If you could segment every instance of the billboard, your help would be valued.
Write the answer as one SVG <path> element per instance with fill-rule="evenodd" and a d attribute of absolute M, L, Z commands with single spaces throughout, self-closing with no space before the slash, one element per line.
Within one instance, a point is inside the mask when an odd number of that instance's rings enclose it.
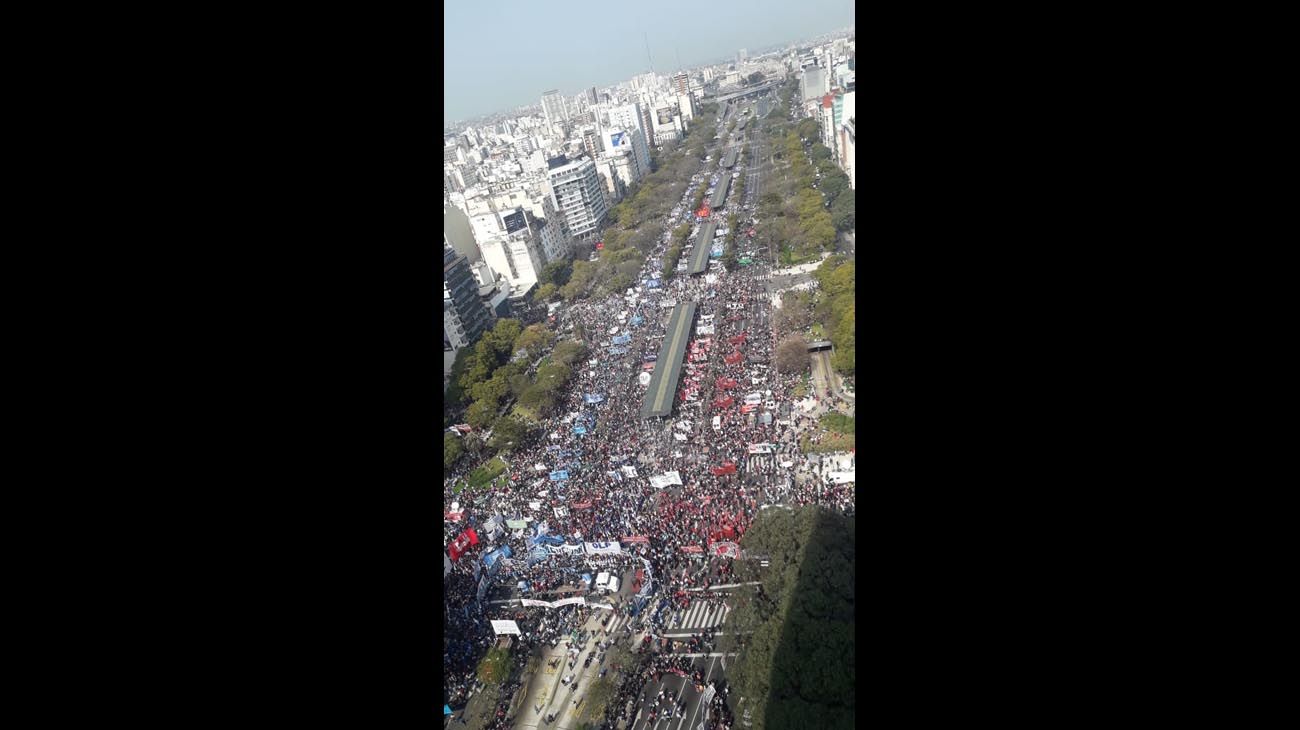
<path fill-rule="evenodd" d="M 521 208 L 511 213 L 501 215 L 501 219 L 507 233 L 512 233 L 526 228 L 525 211 Z"/>
<path fill-rule="evenodd" d="M 630 139 L 625 131 L 617 131 L 619 132 L 614 132 L 609 135 L 609 141 L 611 149 L 615 149 L 625 144 L 630 144 Z"/>

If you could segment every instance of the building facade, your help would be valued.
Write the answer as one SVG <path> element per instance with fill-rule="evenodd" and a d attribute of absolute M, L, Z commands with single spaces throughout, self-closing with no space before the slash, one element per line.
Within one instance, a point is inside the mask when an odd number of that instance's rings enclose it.
<path fill-rule="evenodd" d="M 568 118 L 568 113 L 566 104 L 563 96 L 556 90 L 551 90 L 543 93 L 542 98 L 542 106 L 548 125 L 555 126 Z"/>
<path fill-rule="evenodd" d="M 444 295 L 443 299 L 444 349 L 457 350 L 473 344 L 492 324 L 491 314 L 480 298 L 478 292 L 479 286 L 465 257 L 458 254 L 449 246 L 444 245 L 443 255 L 444 265 L 443 275 Z"/>
<path fill-rule="evenodd" d="M 608 210 L 605 194 L 593 160 L 584 158 L 548 170 L 548 178 L 556 209 L 564 216 L 571 238 L 585 240 L 596 234 L 604 221 Z"/>

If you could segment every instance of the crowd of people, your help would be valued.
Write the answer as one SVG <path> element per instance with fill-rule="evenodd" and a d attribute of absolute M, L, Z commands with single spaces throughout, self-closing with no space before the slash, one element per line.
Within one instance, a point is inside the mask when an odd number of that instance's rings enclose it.
<path fill-rule="evenodd" d="M 635 616 L 612 640 L 629 638 L 635 631 L 661 635 L 675 610 L 693 601 L 723 601 L 725 596 L 695 589 L 723 583 L 731 577 L 737 543 L 765 503 L 818 504 L 851 512 L 854 485 L 828 485 L 817 479 L 799 484 L 794 473 L 810 468 L 797 446 L 797 433 L 807 425 L 794 418 L 778 418 L 771 404 L 789 403 L 798 377 L 776 373 L 772 360 L 775 343 L 765 310 L 768 305 L 754 268 L 729 273 L 711 268 L 707 275 L 679 275 L 653 288 L 645 284 L 629 295 L 575 303 L 560 313 L 557 329 L 585 331 L 588 352 L 541 437 L 508 454 L 508 483 L 488 490 L 450 492 L 460 474 L 450 475 L 444 486 L 446 504 L 457 499 L 461 510 L 446 525 L 445 543 L 469 529 L 475 529 L 480 546 L 461 555 L 446 578 L 445 698 L 450 705 L 464 702 L 476 685 L 475 664 L 495 640 L 489 619 L 516 619 L 521 632 L 512 653 L 519 667 L 534 648 L 574 634 L 594 611 Z M 640 412 L 648 391 L 640 376 L 660 350 L 672 302 L 698 301 L 698 316 L 712 318 L 713 334 L 691 336 L 680 388 L 674 383 L 675 414 L 666 418 L 642 418 Z M 647 595 L 612 599 L 611 609 L 569 605 L 558 608 L 520 608 L 517 601 L 491 602 L 499 596 L 492 590 L 478 599 L 484 574 L 493 587 L 517 589 L 522 597 L 547 601 L 594 593 L 589 576 L 601 571 L 621 576 L 640 571 L 636 590 L 649 583 Z M 689 661 L 667 654 L 651 641 L 638 667 L 625 667 L 606 723 L 626 718 L 628 703 L 649 678 L 675 667 L 689 671 Z M 732 724 L 723 691 L 711 700 L 710 726 L 725 729 Z M 648 259 L 642 279 L 657 279 L 667 240 Z M 512 550 L 487 569 L 479 560 L 490 544 Z M 648 478 L 677 471 L 681 482 L 658 489 Z M 705 632 L 685 642 L 690 648 L 712 647 L 712 633 Z M 617 544 L 617 553 L 594 553 L 582 543 Z M 502 692 L 501 723 L 508 722 L 508 693 Z M 758 403 L 744 404 L 746 393 L 759 393 Z M 773 444 L 751 455 L 752 444 Z M 630 335 L 630 341 L 615 343 L 614 336 Z M 591 595 L 590 603 L 606 603 L 606 599 Z"/>

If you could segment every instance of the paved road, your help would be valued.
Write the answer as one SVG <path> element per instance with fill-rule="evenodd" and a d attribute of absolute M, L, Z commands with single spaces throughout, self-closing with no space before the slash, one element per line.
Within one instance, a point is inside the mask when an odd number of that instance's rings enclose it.
<path fill-rule="evenodd" d="M 855 256 L 855 231 L 849 231 L 840 235 L 838 240 L 839 246 L 839 250 L 851 256 Z M 854 194 L 851 190 L 848 194 Z"/>

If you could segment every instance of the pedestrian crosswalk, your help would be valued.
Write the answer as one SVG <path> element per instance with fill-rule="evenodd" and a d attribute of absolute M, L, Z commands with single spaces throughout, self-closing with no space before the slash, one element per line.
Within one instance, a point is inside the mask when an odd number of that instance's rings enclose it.
<path fill-rule="evenodd" d="M 669 628 L 681 630 L 699 630 L 717 627 L 723 625 L 731 608 L 723 604 L 709 603 L 701 601 L 696 601 L 684 609 L 678 609 L 668 624 Z"/>

